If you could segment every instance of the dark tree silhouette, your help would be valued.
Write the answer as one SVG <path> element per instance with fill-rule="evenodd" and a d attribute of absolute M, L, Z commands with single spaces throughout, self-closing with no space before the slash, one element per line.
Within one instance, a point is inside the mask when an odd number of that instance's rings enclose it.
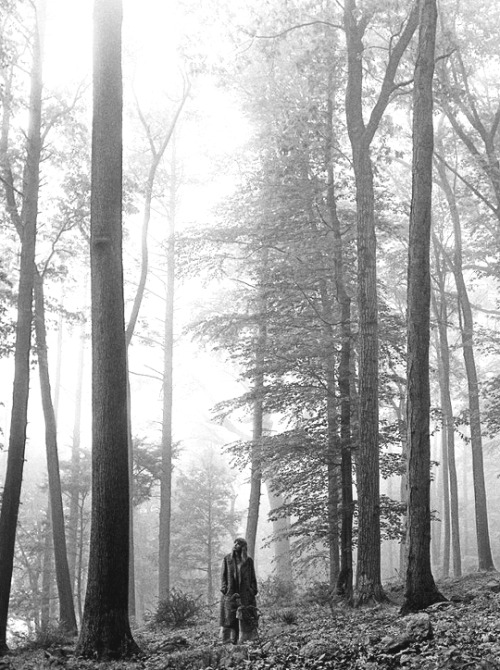
<path fill-rule="evenodd" d="M 124 312 L 122 249 L 122 105 L 121 40 L 122 0 L 96 0 L 94 7 L 94 62 L 91 203 L 91 299 L 92 329 L 92 516 L 88 580 L 81 633 L 76 652 L 82 656 L 104 659 L 129 657 L 139 651 L 132 637 L 128 615 L 129 552 L 129 491 L 126 346 Z"/>
<path fill-rule="evenodd" d="M 40 28 L 37 24 L 34 37 L 30 100 L 30 119 L 27 140 L 27 149 L 23 180 L 23 202 L 19 224 L 21 240 L 21 251 L 17 308 L 18 312 L 16 332 L 14 382 L 7 466 L 0 518 L 0 655 L 7 651 L 6 635 L 17 523 L 19 510 L 25 453 L 30 373 L 30 361 L 35 255 L 41 143 L 42 77 L 42 54 Z M 2 146 L 2 176 L 6 187 L 7 207 L 13 218 L 17 209 L 12 182 L 12 174 L 6 155 L 6 146 Z M 2 134 L 2 144 L 6 139 Z"/>
<path fill-rule="evenodd" d="M 420 20 L 418 50 L 414 82 L 412 196 L 410 219 L 408 270 L 408 350 L 407 355 L 408 479 L 408 489 L 409 493 L 407 526 L 408 556 L 405 597 L 402 608 L 402 614 L 418 610 L 445 599 L 437 590 L 431 570 L 430 551 L 431 524 L 430 505 L 430 438 L 429 431 L 430 409 L 429 360 L 430 292 L 430 254 L 432 186 L 433 126 L 432 112 L 433 108 L 432 83 L 433 79 L 437 12 L 435 0 L 420 0 L 419 7 Z"/>

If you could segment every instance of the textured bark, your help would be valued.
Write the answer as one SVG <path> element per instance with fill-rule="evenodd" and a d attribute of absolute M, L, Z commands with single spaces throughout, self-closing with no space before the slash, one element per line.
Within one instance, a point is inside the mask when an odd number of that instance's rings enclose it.
<path fill-rule="evenodd" d="M 417 60 L 415 68 L 413 103 L 413 146 L 412 191 L 409 237 L 407 321 L 408 335 L 407 350 L 408 482 L 409 493 L 408 506 L 408 564 L 406 574 L 406 585 L 402 613 L 420 610 L 444 599 L 436 587 L 431 569 L 430 551 L 431 527 L 430 500 L 430 438 L 429 433 L 430 411 L 429 361 L 430 293 L 430 254 L 432 187 L 433 125 L 432 113 L 433 107 L 432 86 L 434 63 L 437 12 L 435 0 L 419 0 L 420 22 Z"/>
<path fill-rule="evenodd" d="M 20 218 L 17 222 L 21 240 L 21 251 L 17 308 L 14 381 L 7 465 L 0 517 L 0 655 L 7 650 L 6 635 L 17 523 L 19 510 L 26 440 L 28 399 L 29 393 L 32 310 L 37 215 L 38 209 L 39 175 L 41 143 L 42 73 L 42 40 L 39 26 L 36 27 L 33 51 L 33 66 L 31 80 L 29 126 L 27 140 L 27 150 L 23 181 L 23 202 Z M 2 140 L 2 168 L 9 212 L 16 223 L 16 206 L 12 183 L 12 174 L 6 158 L 7 138 L 3 127 Z M 10 110 L 4 110 L 8 115 Z"/>
<path fill-rule="evenodd" d="M 76 653 L 85 657 L 101 659 L 127 658 L 139 651 L 132 637 L 128 616 L 129 550 L 129 492 L 126 341 L 125 337 L 122 252 L 122 97 L 121 44 L 122 0 L 96 0 L 94 6 L 94 62 L 91 203 L 91 298 L 92 332 L 92 514 L 88 578 L 82 626 Z"/>
<path fill-rule="evenodd" d="M 77 628 L 68 561 L 59 462 L 56 420 L 51 391 L 46 334 L 43 277 L 35 270 L 34 290 L 35 302 L 35 328 L 42 403 L 45 425 L 45 439 L 47 462 L 51 519 L 55 564 L 56 578 L 59 600 L 59 626 L 69 633 L 76 634 Z"/>
<path fill-rule="evenodd" d="M 359 339 L 359 451 L 357 465 L 358 506 L 359 518 L 357 574 L 354 600 L 357 605 L 384 599 L 380 573 L 380 539 L 378 411 L 378 328 L 376 250 L 373 172 L 369 146 L 395 89 L 395 78 L 400 60 L 418 24 L 418 14 L 413 8 L 397 40 L 393 43 L 377 101 L 365 125 L 363 111 L 363 73 L 364 33 L 371 18 L 369 11 L 360 10 L 355 0 L 346 0 L 344 4 L 344 24 L 346 35 L 348 76 L 346 96 L 346 120 L 352 151 L 356 193 L 357 217 Z"/>

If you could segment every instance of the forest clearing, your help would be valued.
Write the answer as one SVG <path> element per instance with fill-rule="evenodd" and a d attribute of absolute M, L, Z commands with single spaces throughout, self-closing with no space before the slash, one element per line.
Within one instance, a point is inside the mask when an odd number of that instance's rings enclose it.
<path fill-rule="evenodd" d="M 420 614 L 402 617 L 397 613 L 401 602 L 401 589 L 386 589 L 391 602 L 374 608 L 350 609 L 340 602 L 328 604 L 318 588 L 314 593 L 322 603 L 314 603 L 313 590 L 308 601 L 270 604 L 262 608 L 259 640 L 237 646 L 221 644 L 215 616 L 202 611 L 190 625 L 172 628 L 151 624 L 133 632 L 143 652 L 142 658 L 132 661 L 110 661 L 105 664 L 73 657 L 74 647 L 63 642 L 47 639 L 20 649 L 0 662 L 2 670 L 31 670 L 47 668 L 65 668 L 72 670 L 122 669 L 127 670 L 215 670 L 219 668 L 258 670 L 336 670 L 414 668 L 425 670 L 451 669 L 496 670 L 500 667 L 500 577 L 496 574 L 474 573 L 459 579 L 450 579 L 438 585 L 449 601 L 432 607 Z"/>

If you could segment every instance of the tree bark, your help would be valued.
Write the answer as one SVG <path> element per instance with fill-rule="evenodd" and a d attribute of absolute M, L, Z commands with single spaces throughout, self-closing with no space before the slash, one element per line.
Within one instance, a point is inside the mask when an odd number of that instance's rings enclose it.
<path fill-rule="evenodd" d="M 14 557 L 14 551 L 22 481 L 26 440 L 30 371 L 31 330 L 33 311 L 33 293 L 38 202 L 41 141 L 42 77 L 42 35 L 43 17 L 39 17 L 35 31 L 33 53 L 33 66 L 31 80 L 29 125 L 27 140 L 27 150 L 23 181 L 23 201 L 20 220 L 21 255 L 20 261 L 15 352 L 14 356 L 15 368 L 7 465 L 0 517 L 0 656 L 8 650 L 6 639 L 9 603 Z M 2 150 L 2 169 L 7 187 L 7 202 L 12 217 L 16 215 L 15 200 L 10 188 L 12 177 L 4 146 Z"/>
<path fill-rule="evenodd" d="M 139 651 L 131 633 L 128 616 L 129 558 L 129 488 L 126 345 L 124 316 L 122 245 L 122 105 L 121 40 L 122 0 L 94 0 L 94 61 L 91 202 L 91 302 L 92 324 L 92 515 L 88 578 L 82 626 L 76 654 L 89 658 L 106 659 L 130 657 Z"/>
<path fill-rule="evenodd" d="M 57 439 L 57 431 L 54 407 L 52 401 L 50 382 L 46 336 L 43 278 L 35 268 L 34 292 L 35 302 L 35 328 L 42 403 L 45 423 L 45 439 L 47 460 L 51 521 L 55 562 L 56 580 L 59 599 L 59 622 L 62 629 L 71 634 L 76 634 L 77 628 L 69 570 L 64 519 Z"/>
<path fill-rule="evenodd" d="M 358 505 L 359 517 L 357 571 L 354 602 L 358 605 L 386 599 L 381 583 L 380 537 L 378 411 L 378 327 L 376 249 L 373 170 L 370 154 L 370 145 L 395 88 L 395 78 L 400 60 L 416 29 L 418 22 L 417 11 L 413 9 L 390 53 L 377 101 L 366 125 L 363 116 L 363 73 L 364 33 L 371 18 L 370 11 L 358 10 L 356 0 L 347 0 L 344 4 L 344 25 L 346 34 L 347 56 L 346 120 L 352 150 L 355 181 L 357 213 L 359 341 L 359 450 L 357 468 Z"/>
<path fill-rule="evenodd" d="M 444 599 L 437 589 L 431 570 L 430 547 L 431 532 L 430 495 L 430 437 L 429 432 L 430 410 L 429 356 L 430 308 L 430 250 L 431 228 L 433 136 L 433 103 L 432 86 L 434 66 L 437 13 L 435 0 L 419 0 L 419 17 L 420 21 L 417 60 L 415 70 L 413 100 L 413 145 L 412 196 L 409 233 L 407 323 L 408 332 L 407 355 L 408 476 L 408 561 L 405 594 L 401 612 L 406 613 L 419 610 Z"/>

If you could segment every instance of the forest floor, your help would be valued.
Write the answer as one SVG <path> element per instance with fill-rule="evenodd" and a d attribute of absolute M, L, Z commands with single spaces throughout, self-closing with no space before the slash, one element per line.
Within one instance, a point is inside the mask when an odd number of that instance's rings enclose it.
<path fill-rule="evenodd" d="M 403 593 L 401 588 L 386 588 L 391 604 L 369 608 L 351 609 L 340 603 L 331 602 L 327 605 L 292 603 L 280 608 L 262 607 L 258 641 L 239 645 L 222 645 L 219 641 L 215 614 L 184 628 L 169 629 L 148 625 L 133 632 L 145 655 L 136 661 L 99 663 L 74 657 L 72 645 L 54 645 L 43 648 L 32 643 L 14 649 L 11 654 L 0 659 L 0 670 L 34 670 L 50 668 L 69 670 L 213 670 L 220 668 L 259 670 L 326 670 L 394 668 L 500 670 L 500 573 L 474 573 L 459 579 L 442 581 L 437 585 L 448 601 L 433 606 L 421 613 L 404 617 L 398 615 Z"/>

